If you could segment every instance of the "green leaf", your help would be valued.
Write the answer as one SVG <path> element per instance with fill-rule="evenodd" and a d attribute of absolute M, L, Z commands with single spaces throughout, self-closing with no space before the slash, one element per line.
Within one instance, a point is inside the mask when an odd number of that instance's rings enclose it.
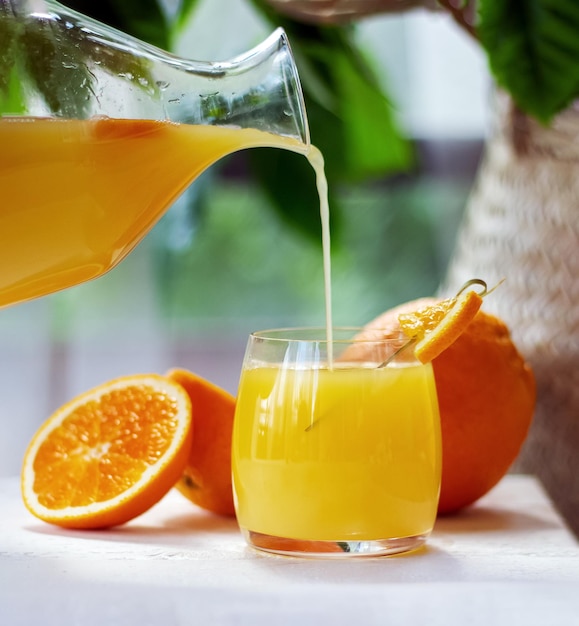
<path fill-rule="evenodd" d="M 329 176 L 336 175 L 342 181 L 362 180 L 372 176 L 382 176 L 395 172 L 406 171 L 413 162 L 409 143 L 402 135 L 395 119 L 394 110 L 378 81 L 369 62 L 360 52 L 353 41 L 353 32 L 350 28 L 324 27 L 301 27 L 297 30 L 290 22 L 288 35 L 292 44 L 304 92 L 312 140 L 327 156 Z M 335 137 L 330 142 L 331 156 L 324 145 L 330 133 Z"/>
<path fill-rule="evenodd" d="M 324 156 L 329 187 L 333 193 L 346 183 L 406 171 L 412 163 L 412 154 L 407 140 L 403 138 L 396 123 L 393 108 L 377 78 L 369 61 L 360 51 L 354 39 L 355 30 L 348 26 L 322 26 L 301 23 L 278 14 L 262 0 L 252 0 L 255 6 L 273 26 L 283 26 L 291 43 L 304 93 L 312 143 L 318 147 Z M 301 230 L 315 237 L 319 237 L 319 204 L 306 162 L 286 176 L 282 167 L 274 168 L 266 159 L 250 155 L 254 173 L 275 203 L 277 210 Z M 339 240 L 340 224 L 340 207 L 334 194 L 331 200 L 332 222 L 335 228 L 335 240 Z M 289 161 L 290 157 L 278 155 L 279 161 Z"/>
<path fill-rule="evenodd" d="M 554 115 L 566 108 L 579 94 L 579 3 L 575 0 L 481 0 L 478 30 L 480 40 L 488 55 L 491 71 L 498 85 L 508 91 L 521 109 L 544 123 L 548 123 Z"/>
<path fill-rule="evenodd" d="M 140 89 L 151 89 L 150 61 L 120 49 L 109 49 L 84 36 L 81 29 L 68 28 L 66 19 L 36 19 L 18 23 L 4 18 L 0 23 L 0 38 L 8 44 L 0 53 L 0 70 L 5 78 L 17 74 L 11 84 L 10 93 L 6 94 L 6 86 L 0 85 L 0 92 L 5 91 L 0 105 L 4 111 L 21 112 L 26 108 L 23 98 L 22 84 L 30 81 L 43 97 L 52 113 L 66 117 L 84 117 L 93 99 L 95 74 L 91 70 L 94 64 L 114 75 L 122 75 Z M 132 2 L 126 3 L 104 2 L 94 6 L 86 6 L 84 0 L 71 0 L 70 7 L 82 12 L 92 7 L 91 17 L 111 26 L 158 44 L 163 44 L 169 41 L 170 30 L 158 3 L 152 0 L 136 4 Z M 6 72 L 1 66 L 14 64 L 12 71 Z M 120 7 L 121 18 L 114 11 L 114 7 Z"/>
<path fill-rule="evenodd" d="M 82 117 L 88 106 L 88 94 L 92 78 L 87 67 L 83 62 L 74 38 L 63 36 L 59 29 L 64 28 L 60 22 L 47 19 L 39 19 L 28 22 L 20 40 L 20 56 L 27 73 L 33 80 L 53 113 L 65 117 Z"/>
<path fill-rule="evenodd" d="M 98 63 L 100 70 L 105 69 L 114 75 L 123 75 L 140 89 L 150 88 L 150 60 L 119 49 L 110 49 L 91 39 L 86 39 L 81 28 L 69 28 L 65 19 L 39 19 L 27 21 L 13 49 L 13 57 L 21 82 L 32 82 L 47 104 L 52 113 L 59 116 L 74 118 L 81 118 L 88 114 L 91 102 L 93 102 L 95 75 L 91 68 Z"/>
<path fill-rule="evenodd" d="M 356 64 L 342 57 L 338 57 L 334 63 L 334 71 L 337 77 L 336 84 L 341 104 L 341 116 L 344 132 L 344 142 L 348 149 L 345 157 L 347 169 L 353 178 L 364 178 L 368 176 L 380 176 L 386 173 L 405 171 L 412 165 L 413 157 L 409 142 L 403 138 L 392 113 L 390 102 L 361 71 L 357 71 Z"/>
<path fill-rule="evenodd" d="M 17 57 L 17 47 L 18 35 L 20 30 L 17 23 L 12 16 L 0 11 L 0 40 L 3 44 L 0 48 L 0 113 L 5 113 L 14 114 L 21 113 L 24 109 L 24 105 L 21 81 L 19 77 L 19 69 L 18 65 L 15 61 Z"/>
<path fill-rule="evenodd" d="M 24 96 L 22 89 L 22 85 L 15 67 L 14 67 L 8 71 L 7 80 L 3 89 L 0 89 L 0 114 L 8 114 L 13 115 L 22 113 L 25 109 Z"/>
<path fill-rule="evenodd" d="M 0 40 L 3 44 L 0 48 L 0 92 L 6 92 L 10 81 L 10 71 L 13 67 L 15 54 L 14 50 L 17 39 L 17 22 L 0 8 Z"/>

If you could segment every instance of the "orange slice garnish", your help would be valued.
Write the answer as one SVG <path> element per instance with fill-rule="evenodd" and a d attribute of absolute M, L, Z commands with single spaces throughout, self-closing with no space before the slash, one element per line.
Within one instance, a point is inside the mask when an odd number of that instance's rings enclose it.
<path fill-rule="evenodd" d="M 103 384 L 78 396 L 56 411 L 36 432 L 25 454 L 21 477 L 21 489 L 24 502 L 29 511 L 41 520 L 68 528 L 102 528 L 124 523 L 143 513 L 162 498 L 178 480 L 186 465 L 192 439 L 192 423 L 190 397 L 179 384 L 159 375 L 147 374 L 119 378 Z"/>
<path fill-rule="evenodd" d="M 430 362 L 456 341 L 473 319 L 482 305 L 483 297 L 489 293 L 486 283 L 479 279 L 473 279 L 465 284 L 458 293 L 456 297 L 440 301 L 409 313 L 400 314 L 398 320 L 401 328 L 405 335 L 415 342 L 414 353 L 417 359 L 423 363 Z M 480 285 L 483 289 L 479 292 L 469 288 L 473 285 Z"/>

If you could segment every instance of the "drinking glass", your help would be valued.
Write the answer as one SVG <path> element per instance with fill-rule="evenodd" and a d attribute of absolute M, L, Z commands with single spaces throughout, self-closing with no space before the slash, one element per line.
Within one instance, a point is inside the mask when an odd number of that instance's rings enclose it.
<path fill-rule="evenodd" d="M 386 555 L 414 550 L 423 545 L 435 523 L 441 476 L 441 442 L 438 406 L 432 366 L 418 362 L 403 337 L 371 338 L 354 328 L 335 328 L 329 341 L 325 328 L 297 328 L 255 332 L 249 337 L 241 374 L 234 425 L 232 458 L 235 504 L 239 525 L 248 544 L 261 550 L 290 555 L 341 557 Z"/>

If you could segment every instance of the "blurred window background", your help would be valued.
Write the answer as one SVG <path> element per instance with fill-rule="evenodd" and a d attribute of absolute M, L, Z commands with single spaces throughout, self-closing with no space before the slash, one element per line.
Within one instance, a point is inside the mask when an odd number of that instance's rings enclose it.
<path fill-rule="evenodd" d="M 172 366 L 186 367 L 235 393 L 247 333 L 260 328 L 287 325 L 323 325 L 325 320 L 321 244 L 289 227 L 268 205 L 269 200 L 249 174 L 244 153 L 238 153 L 209 169 L 173 206 L 144 241 L 120 266 L 99 280 L 35 301 L 0 310 L 0 409 L 4 428 L 0 443 L 0 475 L 17 474 L 24 449 L 35 429 L 55 408 L 74 395 L 112 377 L 141 372 L 162 372 Z M 334 324 L 361 325 L 396 303 L 435 293 L 453 249 L 455 236 L 476 169 L 486 131 L 490 83 L 483 54 L 445 15 L 416 11 L 405 14 L 365 18 L 356 25 L 356 39 L 372 60 L 393 101 L 402 131 L 413 140 L 417 163 L 408 173 L 343 186 L 337 190 L 342 204 L 342 241 L 334 252 L 332 269 Z M 272 29 L 246 0 L 201 0 L 179 37 L 175 53 L 200 60 L 223 60 L 247 50 L 268 35 Z M 201 212 L 190 209 L 199 194 L 205 199 Z"/>

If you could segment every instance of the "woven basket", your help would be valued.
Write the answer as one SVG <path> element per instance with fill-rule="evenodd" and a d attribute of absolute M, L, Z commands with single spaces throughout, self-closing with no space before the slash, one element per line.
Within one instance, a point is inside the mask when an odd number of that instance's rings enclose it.
<path fill-rule="evenodd" d="M 533 367 L 537 383 L 537 409 L 529 436 L 513 469 L 537 475 L 574 532 L 579 536 L 579 108 L 572 107 L 559 116 L 550 127 L 543 127 L 518 112 L 504 93 L 496 93 L 494 125 L 459 235 L 457 246 L 442 292 L 453 293 L 470 277 L 480 277 L 492 285 L 504 277 L 507 281 L 485 301 L 485 310 L 498 315 L 509 325 L 515 343 Z"/>

